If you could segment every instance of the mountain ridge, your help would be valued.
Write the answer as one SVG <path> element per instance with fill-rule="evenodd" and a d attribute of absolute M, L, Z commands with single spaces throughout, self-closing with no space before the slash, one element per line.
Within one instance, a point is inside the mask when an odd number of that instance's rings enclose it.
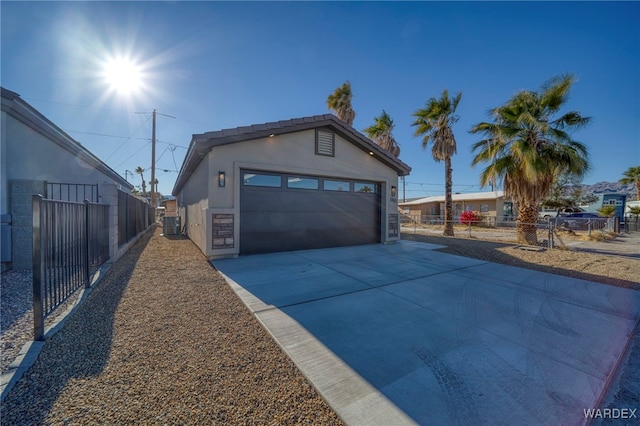
<path fill-rule="evenodd" d="M 605 193 L 622 193 L 627 195 L 627 200 L 630 201 L 634 200 L 636 196 L 636 191 L 635 184 L 631 183 L 627 184 L 623 184 L 618 182 L 610 182 L 605 181 L 592 184 L 582 184 L 582 190 L 584 195 L 593 194 L 597 195 Z"/>

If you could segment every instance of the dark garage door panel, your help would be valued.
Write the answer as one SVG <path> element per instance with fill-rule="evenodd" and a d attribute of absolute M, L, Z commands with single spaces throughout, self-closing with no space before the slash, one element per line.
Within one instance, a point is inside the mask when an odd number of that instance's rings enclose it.
<path fill-rule="evenodd" d="M 367 228 L 361 229 L 337 230 L 307 230 L 280 232 L 259 232 L 248 234 L 241 234 L 241 253 L 246 254 L 267 253 L 274 252 L 300 250 L 316 248 L 336 247 L 379 243 L 379 238 L 371 238 L 371 229 Z"/>
<path fill-rule="evenodd" d="M 377 243 L 380 239 L 380 207 L 379 194 L 276 188 L 263 188 L 241 187 L 240 250 L 243 254 L 272 252 Z"/>

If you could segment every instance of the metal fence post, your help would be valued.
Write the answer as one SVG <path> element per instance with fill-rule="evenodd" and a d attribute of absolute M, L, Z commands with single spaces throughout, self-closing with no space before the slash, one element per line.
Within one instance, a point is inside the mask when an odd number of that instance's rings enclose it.
<path fill-rule="evenodd" d="M 84 237 L 83 246 L 84 270 L 85 288 L 90 288 L 91 283 L 90 280 L 90 268 L 89 245 L 89 238 L 90 234 L 89 229 L 90 225 L 89 202 L 88 200 L 84 200 Z"/>
<path fill-rule="evenodd" d="M 32 223 L 32 253 L 33 293 L 34 341 L 40 341 L 44 340 L 44 325 L 43 302 L 43 268 L 41 244 L 42 208 L 42 201 L 43 197 L 40 195 L 32 195 L 32 212 L 33 216 Z"/>

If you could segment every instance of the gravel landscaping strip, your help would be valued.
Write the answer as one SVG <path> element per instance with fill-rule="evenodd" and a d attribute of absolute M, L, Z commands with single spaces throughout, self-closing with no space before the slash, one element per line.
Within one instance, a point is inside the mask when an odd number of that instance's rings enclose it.
<path fill-rule="evenodd" d="M 25 344 L 33 340 L 34 335 L 32 271 L 11 271 L 2 274 L 0 316 L 0 372 L 5 373 Z M 79 288 L 54 310 L 45 320 L 45 330 L 64 316 L 69 308 L 76 304 L 83 292 Z"/>
<path fill-rule="evenodd" d="M 37 361 L 9 393 L 2 407 L 1 423 L 14 425 L 39 424 L 63 425 L 72 424 L 342 424 L 339 419 L 193 244 L 187 239 L 162 237 L 159 228 L 142 239 L 117 261 L 57 334 L 47 341 Z"/>
<path fill-rule="evenodd" d="M 622 287 L 640 290 L 640 259 L 624 256 L 617 256 L 588 252 L 558 249 L 539 251 L 531 251 L 514 248 L 513 244 L 472 239 L 408 233 L 402 233 L 402 239 L 424 242 L 446 246 L 441 251 L 452 254 L 484 260 L 492 262 L 561 275 Z"/>

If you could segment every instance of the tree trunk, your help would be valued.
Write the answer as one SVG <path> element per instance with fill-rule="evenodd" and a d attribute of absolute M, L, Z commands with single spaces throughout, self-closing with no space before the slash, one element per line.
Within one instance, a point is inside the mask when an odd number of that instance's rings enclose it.
<path fill-rule="evenodd" d="M 445 219 L 444 236 L 454 236 L 453 222 L 452 201 L 452 176 L 451 159 L 448 155 L 445 159 Z"/>
<path fill-rule="evenodd" d="M 519 204 L 518 208 L 517 225 L 517 243 L 519 244 L 538 245 L 537 235 L 538 210 L 536 205 L 525 205 Z"/>

